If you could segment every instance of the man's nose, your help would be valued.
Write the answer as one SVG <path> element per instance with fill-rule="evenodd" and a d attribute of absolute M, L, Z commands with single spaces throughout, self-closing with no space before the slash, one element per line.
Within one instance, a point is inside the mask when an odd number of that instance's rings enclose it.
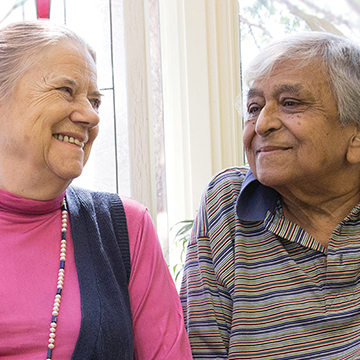
<path fill-rule="evenodd" d="M 282 124 L 276 104 L 266 104 L 261 110 L 259 115 L 257 118 L 255 126 L 255 131 L 258 135 L 263 136 L 267 136 L 268 134 L 281 128 Z"/>

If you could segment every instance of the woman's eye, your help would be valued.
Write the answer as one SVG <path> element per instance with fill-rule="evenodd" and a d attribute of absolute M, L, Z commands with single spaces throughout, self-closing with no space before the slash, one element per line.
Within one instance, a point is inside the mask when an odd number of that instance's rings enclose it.
<path fill-rule="evenodd" d="M 97 110 L 99 109 L 101 102 L 101 100 L 99 99 L 93 98 L 95 99 L 89 99 L 89 101 L 94 109 Z"/>
<path fill-rule="evenodd" d="M 72 96 L 73 94 L 73 90 L 69 87 L 59 87 L 58 90 L 65 92 Z"/>

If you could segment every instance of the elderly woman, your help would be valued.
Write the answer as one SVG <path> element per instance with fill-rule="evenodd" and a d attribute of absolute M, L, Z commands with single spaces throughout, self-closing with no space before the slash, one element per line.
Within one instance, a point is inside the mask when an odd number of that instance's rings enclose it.
<path fill-rule="evenodd" d="M 247 95 L 247 115 L 243 137 L 247 157 L 250 167 L 237 167 L 225 170 L 214 177 L 204 195 L 189 245 L 181 293 L 187 329 L 195 359 L 304 359 L 319 360 L 360 359 L 360 130 L 360 47 L 345 38 L 325 33 L 309 32 L 294 35 L 273 43 L 263 50 L 251 63 L 245 75 L 249 89 Z"/>
<path fill-rule="evenodd" d="M 98 89 L 94 51 L 81 39 L 69 30 L 46 21 L 16 23 L 0 30 L 0 225 L 1 231 L 0 254 L 0 358 L 5 359 L 120 359 L 192 359 L 183 321 L 180 301 L 164 260 L 151 219 L 146 209 L 134 200 L 113 194 L 91 192 L 69 187 L 72 180 L 80 174 L 88 159 L 92 145 L 98 133 L 101 96 Z"/>

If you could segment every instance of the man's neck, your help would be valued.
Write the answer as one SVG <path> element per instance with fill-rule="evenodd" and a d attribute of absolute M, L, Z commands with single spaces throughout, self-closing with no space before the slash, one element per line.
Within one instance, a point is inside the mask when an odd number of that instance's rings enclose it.
<path fill-rule="evenodd" d="M 302 200 L 298 197 L 290 196 L 292 197 L 282 196 L 282 203 L 284 216 L 289 220 L 299 225 L 318 241 L 322 245 L 327 246 L 332 233 L 335 228 L 349 213 L 360 200 L 360 189 L 354 191 L 343 192 L 343 195 L 331 197 L 330 191 L 328 197 L 318 196 L 304 196 Z"/>

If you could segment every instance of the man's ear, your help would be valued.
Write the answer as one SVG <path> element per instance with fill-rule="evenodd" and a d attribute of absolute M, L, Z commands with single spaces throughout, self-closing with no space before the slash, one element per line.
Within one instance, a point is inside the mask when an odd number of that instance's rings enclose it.
<path fill-rule="evenodd" d="M 360 126 L 358 125 L 354 127 L 354 131 L 352 136 L 349 140 L 349 144 L 347 153 L 346 157 L 348 162 L 352 164 L 355 164 L 360 163 Z"/>

